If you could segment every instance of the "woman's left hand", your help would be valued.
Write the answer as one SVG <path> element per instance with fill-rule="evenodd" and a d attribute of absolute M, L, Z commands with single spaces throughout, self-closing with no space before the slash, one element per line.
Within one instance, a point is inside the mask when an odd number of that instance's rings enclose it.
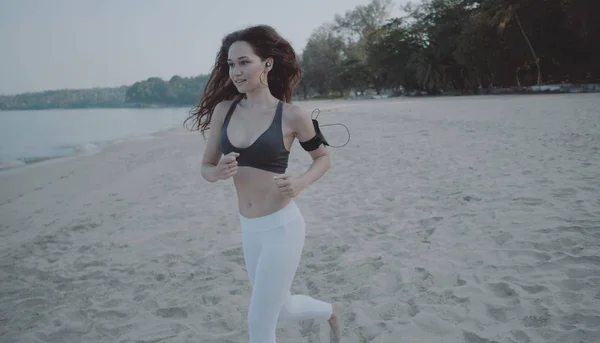
<path fill-rule="evenodd" d="M 280 192 L 284 195 L 288 197 L 295 197 L 306 187 L 302 181 L 297 177 L 292 176 L 284 174 L 274 176 L 277 185 Z"/>

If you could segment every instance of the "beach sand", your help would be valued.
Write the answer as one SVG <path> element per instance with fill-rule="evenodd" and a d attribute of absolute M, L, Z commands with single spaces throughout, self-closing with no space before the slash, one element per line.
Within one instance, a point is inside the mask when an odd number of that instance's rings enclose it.
<path fill-rule="evenodd" d="M 301 263 L 291 291 L 344 305 L 342 342 L 442 342 L 449 343 L 532 342 L 591 343 L 600 341 L 600 97 L 596 94 L 563 95 L 408 98 L 356 101 L 299 102 L 309 112 L 319 106 L 321 125 L 341 122 L 349 128 L 352 140 L 343 148 L 331 148 L 333 165 L 329 173 L 295 199 L 307 221 L 307 237 Z M 247 342 L 246 315 L 251 290 L 243 261 L 235 192 L 231 181 L 209 184 L 199 174 L 204 142 L 199 133 L 179 129 L 114 145 L 98 153 L 0 172 L 0 342 L 23 342 Z M 278 342 L 329 342 L 329 328 L 326 322 L 281 322 L 277 330 Z M 311 160 L 296 142 L 292 150 L 289 172 L 297 175 L 307 169 Z M 333 146 L 345 143 L 348 135 L 343 127 L 332 126 L 322 128 Z"/>

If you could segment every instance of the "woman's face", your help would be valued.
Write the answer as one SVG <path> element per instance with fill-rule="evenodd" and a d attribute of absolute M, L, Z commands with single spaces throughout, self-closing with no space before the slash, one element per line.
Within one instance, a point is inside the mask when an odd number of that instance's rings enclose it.
<path fill-rule="evenodd" d="M 264 64 L 268 61 L 262 62 L 259 56 L 254 53 L 251 45 L 244 41 L 237 41 L 232 44 L 229 49 L 228 55 L 229 75 L 233 83 L 237 88 L 240 93 L 246 93 L 255 89 L 258 87 L 264 87 L 266 83 L 266 72 L 269 68 Z M 261 84 L 261 73 L 265 72 L 262 82 Z"/>

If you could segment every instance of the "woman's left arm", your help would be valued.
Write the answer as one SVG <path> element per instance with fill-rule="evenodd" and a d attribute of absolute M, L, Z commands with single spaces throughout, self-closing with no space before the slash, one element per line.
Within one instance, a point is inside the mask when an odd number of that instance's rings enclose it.
<path fill-rule="evenodd" d="M 317 148 L 311 151 L 307 151 L 310 155 L 312 159 L 312 163 L 308 169 L 302 174 L 296 177 L 286 176 L 276 177 L 282 190 L 289 196 L 295 196 L 303 190 L 321 178 L 328 170 L 331 164 L 330 154 L 326 146 L 321 143 Z M 316 135 L 311 116 L 298 106 L 290 106 L 288 122 L 299 142 L 305 142 L 311 139 Z M 288 180 L 292 178 L 295 180 Z"/>

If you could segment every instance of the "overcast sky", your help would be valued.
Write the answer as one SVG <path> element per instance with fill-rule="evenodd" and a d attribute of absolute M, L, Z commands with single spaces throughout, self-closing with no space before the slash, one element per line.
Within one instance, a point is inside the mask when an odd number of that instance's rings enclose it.
<path fill-rule="evenodd" d="M 297 52 L 301 52 L 313 30 L 324 22 L 332 22 L 336 13 L 343 14 L 359 5 L 367 5 L 370 0 L 136 0 L 0 0 L 0 94 L 8 94 L 66 88 L 110 87 L 130 84 L 154 76 L 168 80 L 172 75 L 191 76 L 209 72 L 221 40 L 226 33 L 249 25 L 260 24 L 272 25 L 291 42 Z M 400 15 L 400 6 L 406 0 L 394 0 L 393 15 Z"/>

